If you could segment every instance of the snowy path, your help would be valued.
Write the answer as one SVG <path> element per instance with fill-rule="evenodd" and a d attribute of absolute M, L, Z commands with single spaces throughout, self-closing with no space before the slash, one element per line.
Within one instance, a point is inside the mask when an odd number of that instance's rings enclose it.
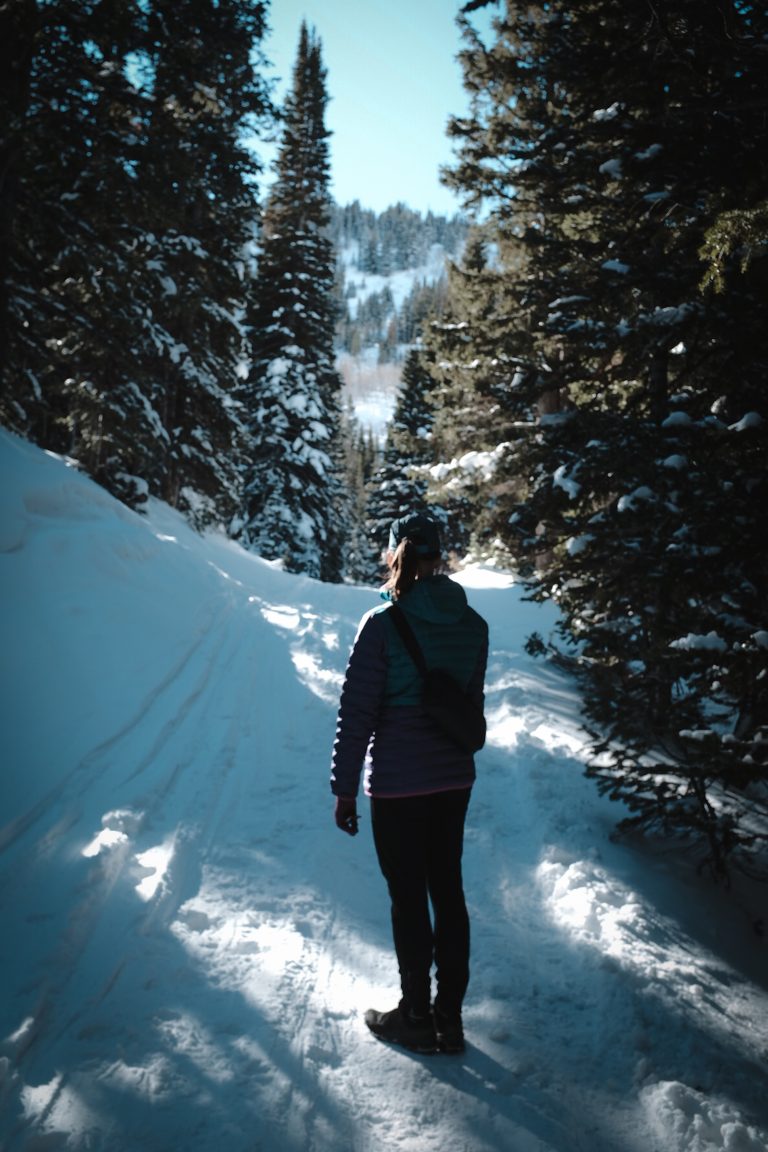
<path fill-rule="evenodd" d="M 468 571 L 470 600 L 490 621 L 493 649 L 489 677 L 490 742 L 480 757 L 466 840 L 466 876 L 473 930 L 473 978 L 465 1012 L 469 1049 L 463 1058 L 418 1058 L 376 1043 L 361 1022 L 366 1006 L 389 1007 L 396 995 L 385 892 L 376 866 L 365 807 L 360 836 L 351 841 L 332 826 L 328 763 L 341 675 L 358 619 L 372 601 L 370 590 L 325 586 L 281 573 L 217 538 L 198 539 L 160 505 L 148 520 L 129 515 L 62 464 L 0 433 L 3 509 L 0 527 L 0 585 L 10 643 L 2 680 L 2 790 L 0 814 L 0 979 L 0 1150 L 75 1149 L 117 1152 L 278 1152 L 765 1152 L 767 1140 L 768 1008 L 765 949 L 741 908 L 669 857 L 614 845 L 609 838 L 618 813 L 583 776 L 576 699 L 565 677 L 524 655 L 525 636 L 549 628 L 547 611 L 525 604 L 505 576 Z"/>

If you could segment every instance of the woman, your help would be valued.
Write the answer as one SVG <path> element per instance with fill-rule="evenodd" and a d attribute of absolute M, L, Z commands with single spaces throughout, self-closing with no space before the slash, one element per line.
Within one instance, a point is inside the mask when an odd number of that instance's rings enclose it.
<path fill-rule="evenodd" d="M 364 766 L 364 792 L 370 797 L 374 841 L 381 870 L 389 888 L 394 943 L 400 972 L 401 996 L 399 1006 L 387 1012 L 368 1010 L 365 1023 L 377 1037 L 419 1052 L 463 1051 L 462 1006 L 469 978 L 469 923 L 463 889 L 461 865 L 465 816 L 475 775 L 474 758 L 439 729 L 421 707 L 422 679 L 392 619 L 394 603 L 406 617 L 429 666 L 447 669 L 482 709 L 489 634 L 485 621 L 469 606 L 462 586 L 439 573 L 440 541 L 436 522 L 416 512 L 393 522 L 387 557 L 390 574 L 384 593 L 389 602 L 363 617 L 349 660 L 339 708 L 331 781 L 337 826 L 352 836 L 357 832 L 356 799 Z M 431 1002 L 431 965 L 436 964 L 437 997 Z"/>

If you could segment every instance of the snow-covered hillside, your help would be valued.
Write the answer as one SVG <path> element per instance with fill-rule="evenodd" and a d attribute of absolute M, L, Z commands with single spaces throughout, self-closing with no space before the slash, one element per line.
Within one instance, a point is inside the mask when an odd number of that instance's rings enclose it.
<path fill-rule="evenodd" d="M 357 356 L 342 350 L 337 357 L 336 366 L 342 379 L 344 399 L 350 403 L 360 427 L 370 430 L 381 444 L 385 442 L 387 424 L 391 419 L 395 408 L 402 370 L 402 361 L 379 363 L 379 344 L 369 344 Z M 360 254 L 358 241 L 349 241 L 340 251 L 340 262 L 343 268 L 345 292 L 351 293 L 347 302 L 352 317 L 356 315 L 360 304 L 375 294 L 389 291 L 393 307 L 388 319 L 402 308 L 405 301 L 419 284 L 434 284 L 444 275 L 449 255 L 441 244 L 431 244 L 427 260 L 421 265 L 394 271 L 386 275 L 360 271 L 358 265 Z M 403 357 L 407 349 L 401 346 Z"/>
<path fill-rule="evenodd" d="M 361 271 L 358 266 L 360 255 L 358 242 L 349 242 L 341 251 L 340 258 L 344 271 L 345 288 L 352 290 L 353 294 L 350 300 L 350 308 L 353 314 L 361 302 L 374 294 L 387 289 L 391 292 L 395 308 L 399 310 L 416 285 L 422 282 L 435 283 L 444 273 L 448 255 L 441 244 L 431 245 L 426 261 L 420 265 L 394 271 L 386 275 Z"/>
<path fill-rule="evenodd" d="M 765 1152 L 768 1136 L 768 1006 L 765 944 L 752 930 L 760 892 L 725 896 L 670 854 L 614 844 L 609 836 L 619 814 L 583 776 L 577 701 L 566 678 L 523 653 L 526 634 L 550 630 L 551 612 L 526 603 L 507 575 L 477 568 L 461 574 L 471 601 L 491 623 L 492 651 L 488 680 L 489 744 L 480 756 L 466 839 L 466 881 L 473 927 L 473 976 L 465 1014 L 469 1050 L 461 1057 L 417 1057 L 375 1042 L 362 1023 L 366 1007 L 389 1008 L 398 999 L 386 901 L 363 804 L 362 834 L 353 840 L 335 830 L 328 779 L 336 700 L 358 617 L 376 601 L 376 590 L 325 585 L 284 573 L 214 534 L 200 539 L 168 508 L 153 502 L 146 517 L 129 512 L 66 463 L 0 431 L 0 573 L 3 619 L 0 833 L 0 1147 L 6 1152 L 70 1149 L 118 1152 L 283 1152 Z"/>

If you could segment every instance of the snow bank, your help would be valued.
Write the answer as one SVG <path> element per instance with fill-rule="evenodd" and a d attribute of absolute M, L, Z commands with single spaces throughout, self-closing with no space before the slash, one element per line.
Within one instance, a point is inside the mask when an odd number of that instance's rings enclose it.
<path fill-rule="evenodd" d="M 665 1152 L 765 1152 L 766 1144 L 765 1134 L 745 1122 L 743 1116 L 728 1103 L 709 1100 L 701 1093 L 676 1082 L 663 1082 L 645 1089 L 641 1096 L 652 1132 Z"/>

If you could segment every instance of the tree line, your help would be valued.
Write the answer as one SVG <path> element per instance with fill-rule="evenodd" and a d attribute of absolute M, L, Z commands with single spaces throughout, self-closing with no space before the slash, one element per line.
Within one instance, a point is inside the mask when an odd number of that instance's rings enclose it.
<path fill-rule="evenodd" d="M 444 274 L 434 275 L 434 266 L 441 259 L 458 257 L 466 240 L 468 221 L 458 213 L 449 217 L 429 212 L 423 214 L 400 203 L 380 213 L 365 209 L 357 201 L 344 206 L 332 205 L 330 229 L 336 252 L 338 313 L 336 328 L 336 350 L 358 356 L 375 346 L 379 363 L 400 363 L 408 346 L 416 342 L 426 318 L 442 310 L 446 286 Z M 403 271 L 414 275 L 411 289 L 397 305 L 388 277 Z M 371 290 L 366 281 L 368 276 L 384 278 L 384 284 Z"/>
<path fill-rule="evenodd" d="M 0 87 L 3 131 L 0 184 L 0 350 L 2 357 L 0 420 L 50 450 L 68 454 L 105 487 L 135 508 L 154 495 L 181 509 L 198 527 L 215 522 L 293 570 L 338 580 L 341 550 L 336 533 L 341 470 L 339 380 L 333 369 L 335 259 L 329 229 L 330 213 L 326 78 L 319 36 L 302 25 L 289 95 L 280 110 L 272 104 L 265 51 L 268 4 L 249 0 L 16 0 L 0 7 L 0 37 L 6 57 Z M 253 144 L 277 133 L 280 140 L 275 177 L 265 198 L 259 195 L 263 172 Z"/>
<path fill-rule="evenodd" d="M 433 213 L 430 209 L 425 215 L 401 202 L 380 213 L 362 207 L 359 200 L 344 206 L 333 206 L 330 222 L 331 235 L 337 250 L 354 248 L 353 267 L 363 272 L 386 275 L 396 271 L 420 267 L 426 263 L 433 245 L 439 245 L 449 254 L 456 255 L 464 242 L 467 224 L 459 214 L 449 217 Z"/>
<path fill-rule="evenodd" d="M 441 274 L 437 279 L 417 278 L 410 290 L 398 307 L 389 284 L 365 294 L 359 293 L 354 282 L 347 286 L 339 305 L 336 333 L 336 350 L 358 356 L 375 347 L 378 363 L 400 363 L 408 348 L 419 340 L 426 321 L 444 310 L 447 285 L 445 275 Z"/>

